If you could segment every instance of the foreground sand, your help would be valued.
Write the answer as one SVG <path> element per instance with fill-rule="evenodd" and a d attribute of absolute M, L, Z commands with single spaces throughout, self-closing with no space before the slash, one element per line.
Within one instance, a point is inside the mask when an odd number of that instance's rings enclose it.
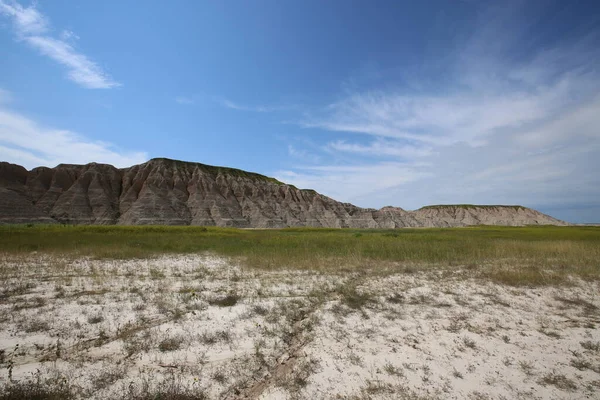
<path fill-rule="evenodd" d="M 469 271 L 411 268 L 394 272 L 345 270 L 320 272 L 243 269 L 228 260 L 214 255 L 172 256 L 149 260 L 103 261 L 84 259 L 69 261 L 34 254 L 26 258 L 0 260 L 4 282 L 0 294 L 0 384 L 35 382 L 50 386 L 60 385 L 81 398 L 147 398 L 153 394 L 183 393 L 200 398 L 320 399 L 324 398 L 375 399 L 573 399 L 600 398 L 600 284 L 574 280 L 564 287 L 514 288 L 469 278 Z"/>

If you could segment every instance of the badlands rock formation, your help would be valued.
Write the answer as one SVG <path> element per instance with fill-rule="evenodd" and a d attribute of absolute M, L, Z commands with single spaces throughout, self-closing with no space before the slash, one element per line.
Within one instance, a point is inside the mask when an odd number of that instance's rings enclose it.
<path fill-rule="evenodd" d="M 304 226 L 319 227 L 385 228 L 462 226 L 483 224 L 516 226 L 534 224 L 564 225 L 565 223 L 534 210 L 518 206 L 428 206 L 415 211 L 408 211 L 395 207 L 385 207 L 379 210 L 361 208 L 348 203 L 341 203 L 311 190 L 300 189 L 265 176 L 240 170 L 158 158 L 129 168 L 119 169 L 110 165 L 93 163 L 85 165 L 61 164 L 54 168 L 39 167 L 29 171 L 20 166 L 4 162 L 0 162 L 0 223 L 35 223 L 156 225 L 210 225 L 248 228 L 275 228 Z"/>

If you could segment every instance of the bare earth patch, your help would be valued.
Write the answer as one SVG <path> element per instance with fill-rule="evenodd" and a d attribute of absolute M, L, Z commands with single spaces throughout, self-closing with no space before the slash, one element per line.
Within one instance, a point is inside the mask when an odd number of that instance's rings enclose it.
<path fill-rule="evenodd" d="M 74 262 L 36 255 L 0 259 L 3 284 L 0 293 L 0 381 L 5 399 L 45 390 L 62 398 L 128 398 L 233 399 L 244 398 L 279 399 L 307 398 L 376 399 L 583 399 L 600 397 L 600 284 L 572 279 L 568 286 L 531 288 L 503 286 L 480 279 L 469 279 L 465 271 L 406 269 L 384 275 L 375 271 L 268 271 L 242 268 L 227 259 L 212 255 L 166 256 L 154 259 L 101 261 L 82 258 Z"/>

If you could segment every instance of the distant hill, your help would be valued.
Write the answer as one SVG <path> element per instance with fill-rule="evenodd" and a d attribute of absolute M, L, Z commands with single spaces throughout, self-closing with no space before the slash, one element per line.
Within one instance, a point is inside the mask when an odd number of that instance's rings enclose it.
<path fill-rule="evenodd" d="M 567 225 L 566 223 L 532 209 L 520 206 L 487 205 L 445 205 L 427 206 L 415 211 L 407 211 L 397 207 L 385 207 L 381 209 L 367 209 L 336 201 L 313 190 L 300 189 L 266 176 L 237 169 L 157 158 L 142 164 L 120 169 L 110 165 L 93 163 L 83 165 L 61 164 L 54 168 L 40 167 L 27 171 L 24 167 L 6 162 L 0 162 L 0 224 L 33 223 L 152 225 L 210 225 L 248 228 L 317 227 L 360 228 L 443 227 L 477 225 Z"/>

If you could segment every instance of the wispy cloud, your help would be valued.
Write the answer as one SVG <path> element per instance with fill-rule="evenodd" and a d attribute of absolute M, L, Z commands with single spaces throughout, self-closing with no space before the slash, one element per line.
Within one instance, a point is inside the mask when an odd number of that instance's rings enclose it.
<path fill-rule="evenodd" d="M 291 144 L 288 144 L 288 154 L 292 157 L 298 160 L 305 162 L 314 163 L 318 163 L 321 161 L 321 157 L 313 153 L 303 149 L 300 149 L 295 146 Z"/>
<path fill-rule="evenodd" d="M 244 105 L 231 101 L 227 99 L 217 99 L 217 102 L 222 106 L 226 108 L 234 110 L 251 112 L 266 113 L 285 110 L 291 107 L 285 106 L 274 106 L 256 105 L 254 106 Z"/>
<path fill-rule="evenodd" d="M 528 34 L 528 21 L 520 21 L 524 26 L 508 31 L 505 25 L 513 26 L 516 12 L 485 14 L 485 23 L 477 23 L 472 37 L 458 45 L 451 61 L 445 68 L 444 81 L 436 87 L 430 86 L 428 76 L 406 88 L 393 90 L 374 87 L 346 92 L 336 101 L 319 110 L 315 110 L 299 124 L 335 135 L 339 139 L 323 143 L 322 149 L 337 156 L 318 170 L 300 165 L 279 175 L 297 185 L 312 188 L 366 206 L 397 205 L 412 208 L 434 203 L 524 203 L 528 205 L 554 207 L 560 204 L 600 204 L 600 177 L 595 171 L 600 170 L 600 96 L 600 73 L 597 68 L 600 58 L 597 33 L 589 33 L 569 40 L 529 49 L 526 57 L 515 58 L 512 53 Z M 354 159 L 346 157 L 341 164 L 338 155 L 354 155 Z M 403 161 L 401 165 L 389 161 Z"/>
<path fill-rule="evenodd" d="M 285 182 L 290 182 L 301 188 L 311 188 L 341 201 L 368 196 L 375 192 L 380 192 L 430 176 L 431 173 L 422 168 L 397 162 L 382 162 L 373 164 L 359 164 L 351 166 L 333 166 L 329 165 L 317 166 L 308 166 L 302 167 L 297 170 L 282 170 L 275 173 L 276 178 Z"/>
<path fill-rule="evenodd" d="M 15 1 L 5 0 L 0 0 L 0 15 L 4 15 L 12 20 L 15 34 L 18 40 L 27 43 L 41 53 L 66 67 L 68 71 L 68 78 L 83 87 L 93 89 L 104 89 L 117 87 L 121 84 L 113 80 L 100 66 L 78 51 L 69 43 L 78 38 L 72 31 L 63 31 L 58 38 L 52 36 L 48 18 L 39 12 L 35 6 L 24 7 Z"/>
<path fill-rule="evenodd" d="M 410 160 L 421 157 L 425 157 L 432 154 L 432 148 L 427 146 L 416 146 L 405 143 L 401 141 L 387 140 L 379 138 L 366 145 L 348 142 L 343 140 L 339 140 L 328 144 L 327 148 L 335 151 L 342 152 L 379 157 L 384 156 L 391 156 Z"/>
<path fill-rule="evenodd" d="M 42 126 L 26 116 L 11 110 L 5 105 L 0 102 L 0 159 L 22 165 L 28 168 L 39 166 L 54 166 L 60 163 L 72 163 L 83 164 L 91 162 L 99 162 L 112 164 L 119 167 L 124 167 L 144 162 L 149 158 L 147 153 L 136 151 L 123 151 L 109 143 L 91 140 L 86 137 L 70 131 Z"/>

